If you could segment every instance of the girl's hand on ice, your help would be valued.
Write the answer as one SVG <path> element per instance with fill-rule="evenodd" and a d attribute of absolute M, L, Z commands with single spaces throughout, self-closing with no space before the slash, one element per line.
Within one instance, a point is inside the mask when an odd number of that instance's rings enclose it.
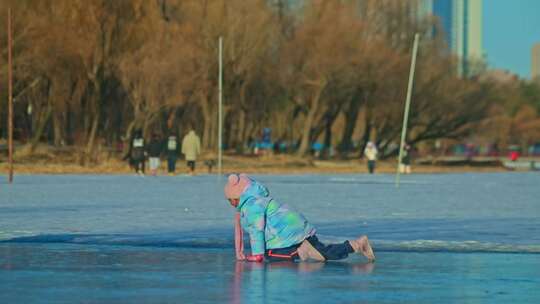
<path fill-rule="evenodd" d="M 239 262 L 240 261 L 246 260 L 246 256 L 241 252 L 237 252 L 236 254 L 236 258 Z"/>
<path fill-rule="evenodd" d="M 264 258 L 265 257 L 261 254 L 257 255 L 250 255 L 246 256 L 246 260 L 250 262 L 263 262 Z"/>

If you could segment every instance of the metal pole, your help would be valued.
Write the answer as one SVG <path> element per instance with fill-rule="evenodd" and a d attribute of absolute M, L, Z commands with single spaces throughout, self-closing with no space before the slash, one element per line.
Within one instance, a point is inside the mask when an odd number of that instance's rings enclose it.
<path fill-rule="evenodd" d="M 407 92 L 406 98 L 406 102 L 404 115 L 400 146 L 399 153 L 397 170 L 396 177 L 396 187 L 399 187 L 400 177 L 400 166 L 402 161 L 403 151 L 406 136 L 408 119 L 409 113 L 410 103 L 413 85 L 414 76 L 418 45 L 419 38 L 419 34 L 416 32 L 414 39 L 413 49 L 409 76 Z"/>
<path fill-rule="evenodd" d="M 13 115 L 12 82 L 12 39 L 11 8 L 8 8 L 8 64 L 8 168 L 9 166 L 8 180 L 10 184 L 13 182 Z"/>
<path fill-rule="evenodd" d="M 222 58 L 223 40 L 221 36 L 219 38 L 219 90 L 218 97 L 219 95 L 218 118 L 218 176 L 221 177 L 222 173 L 222 119 L 223 121 L 222 112 L 222 83 L 223 79 L 222 75 L 223 65 Z"/>

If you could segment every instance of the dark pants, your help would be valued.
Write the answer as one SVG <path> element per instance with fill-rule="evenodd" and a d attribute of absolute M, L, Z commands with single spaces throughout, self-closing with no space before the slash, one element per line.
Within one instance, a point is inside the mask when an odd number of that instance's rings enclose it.
<path fill-rule="evenodd" d="M 177 158 L 174 156 L 168 156 L 168 172 L 170 173 L 174 173 L 176 168 L 176 164 Z"/>
<path fill-rule="evenodd" d="M 136 173 L 145 173 L 145 160 L 143 159 L 141 160 L 133 160 L 133 165 Z"/>
<path fill-rule="evenodd" d="M 307 237 L 307 241 L 316 249 L 321 253 L 326 260 L 338 260 L 346 258 L 349 254 L 355 252 L 348 241 L 338 244 L 334 244 L 326 245 L 319 241 L 315 235 L 308 238 Z M 297 249 L 301 244 L 301 243 L 286 248 L 272 249 L 267 250 L 265 255 L 267 260 L 272 261 L 296 261 L 300 258 L 297 253 Z"/>
<path fill-rule="evenodd" d="M 194 169 L 195 171 L 195 161 L 187 161 L 187 165 L 193 173 Z"/>
<path fill-rule="evenodd" d="M 375 160 L 368 160 L 368 169 L 370 174 L 373 174 L 375 169 Z"/>

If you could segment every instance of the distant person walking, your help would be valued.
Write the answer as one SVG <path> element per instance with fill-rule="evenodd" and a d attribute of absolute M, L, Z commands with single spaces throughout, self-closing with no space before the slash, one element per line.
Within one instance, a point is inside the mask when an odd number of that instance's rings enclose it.
<path fill-rule="evenodd" d="M 184 155 L 187 162 L 187 166 L 189 167 L 189 174 L 194 176 L 196 163 L 197 158 L 200 153 L 200 139 L 195 132 L 193 128 L 191 128 L 187 135 L 184 136 L 182 143 L 182 152 Z"/>
<path fill-rule="evenodd" d="M 400 169 L 400 173 L 409 174 L 411 173 L 411 147 L 407 143 L 403 149 L 403 155 L 401 163 L 399 167 Z"/>
<path fill-rule="evenodd" d="M 149 165 L 150 171 L 153 176 L 156 176 L 158 170 L 160 166 L 160 158 L 163 148 L 163 144 L 158 134 L 154 133 L 152 136 L 150 143 L 149 143 L 147 148 L 149 159 Z"/>
<path fill-rule="evenodd" d="M 370 174 L 373 174 L 375 170 L 375 167 L 378 154 L 378 151 L 374 143 L 370 141 L 371 142 L 368 142 L 364 151 L 364 156 L 366 157 L 367 161 L 368 170 Z"/>
<path fill-rule="evenodd" d="M 144 139 L 142 135 L 142 130 L 141 129 L 135 131 L 133 138 L 130 143 L 130 148 L 131 154 L 130 152 L 131 161 L 133 165 L 135 172 L 140 175 L 144 175 L 145 171 L 145 159 L 146 155 L 145 148 L 145 143 Z"/>
<path fill-rule="evenodd" d="M 178 137 L 176 133 L 175 132 L 171 132 L 168 137 L 166 143 L 167 162 L 168 164 L 168 173 L 169 175 L 173 175 L 175 174 L 176 166 L 176 162 L 178 157 L 179 149 Z"/>

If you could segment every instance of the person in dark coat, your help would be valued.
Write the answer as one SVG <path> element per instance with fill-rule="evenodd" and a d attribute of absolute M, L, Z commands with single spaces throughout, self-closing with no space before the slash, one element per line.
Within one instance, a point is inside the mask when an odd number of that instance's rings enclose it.
<path fill-rule="evenodd" d="M 145 171 L 145 160 L 146 156 L 145 147 L 145 141 L 142 135 L 142 130 L 139 129 L 134 132 L 134 136 L 130 142 L 130 160 L 133 166 L 136 173 L 140 175 L 144 175 Z"/>
<path fill-rule="evenodd" d="M 173 175 L 175 174 L 176 164 L 179 152 L 179 140 L 177 135 L 176 132 L 171 132 L 168 137 L 166 141 L 166 150 L 168 166 L 168 173 L 169 175 Z"/>
<path fill-rule="evenodd" d="M 408 144 L 406 144 L 403 149 L 403 154 L 402 161 L 399 167 L 400 169 L 400 173 L 409 174 L 411 173 L 411 146 Z"/>
<path fill-rule="evenodd" d="M 152 175 L 157 175 L 157 172 L 160 165 L 160 158 L 163 148 L 163 144 L 158 134 L 154 133 L 150 142 L 148 145 L 147 149 L 149 158 L 149 164 L 150 170 Z"/>

